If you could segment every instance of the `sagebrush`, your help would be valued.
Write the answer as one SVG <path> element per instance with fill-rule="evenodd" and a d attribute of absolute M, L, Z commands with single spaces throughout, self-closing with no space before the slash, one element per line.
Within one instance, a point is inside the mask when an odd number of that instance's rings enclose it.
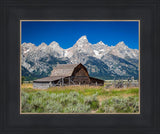
<path fill-rule="evenodd" d="M 68 93 L 57 93 L 42 91 L 28 92 L 22 91 L 21 94 L 21 103 L 22 113 L 135 113 L 139 111 L 139 100 L 138 96 L 131 96 L 126 98 L 120 97 L 122 96 L 111 97 L 104 100 L 102 102 L 98 100 L 97 95 L 98 97 L 98 93 L 96 93 L 92 95 L 86 96 L 75 91 L 72 91 Z"/>

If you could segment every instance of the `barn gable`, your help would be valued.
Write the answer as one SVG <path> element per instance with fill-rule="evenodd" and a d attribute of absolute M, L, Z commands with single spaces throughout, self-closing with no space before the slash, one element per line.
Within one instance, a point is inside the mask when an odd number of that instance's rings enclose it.
<path fill-rule="evenodd" d="M 89 77 L 88 71 L 87 70 L 85 66 L 84 67 L 81 63 L 77 65 L 74 69 L 72 73 L 72 76 L 84 76 Z"/>

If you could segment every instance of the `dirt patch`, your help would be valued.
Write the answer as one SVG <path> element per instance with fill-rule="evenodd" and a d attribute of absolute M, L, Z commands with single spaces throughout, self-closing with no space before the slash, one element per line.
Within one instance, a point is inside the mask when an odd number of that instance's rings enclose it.
<path fill-rule="evenodd" d="M 102 101 L 103 101 L 109 98 L 110 97 L 102 96 L 98 96 L 97 98 L 101 106 Z"/>

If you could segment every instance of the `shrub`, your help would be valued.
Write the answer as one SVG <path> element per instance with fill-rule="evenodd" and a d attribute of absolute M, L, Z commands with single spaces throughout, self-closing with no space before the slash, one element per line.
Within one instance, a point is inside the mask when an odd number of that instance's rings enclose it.
<path fill-rule="evenodd" d="M 86 113 L 90 111 L 90 106 L 83 104 L 79 103 L 76 105 L 68 105 L 68 106 L 64 108 L 64 113 Z"/>
<path fill-rule="evenodd" d="M 91 111 L 92 109 L 96 109 L 99 107 L 99 103 L 97 99 L 96 100 L 96 95 L 86 97 L 76 92 L 64 93 L 54 94 L 56 93 L 49 93 L 45 91 L 35 91 L 37 92 L 32 92 L 28 93 L 22 92 L 22 112 L 32 112 L 43 113 L 41 112 L 50 113 L 60 113 L 64 112 L 69 113 L 84 113 Z"/>
<path fill-rule="evenodd" d="M 96 95 L 92 95 L 94 96 L 89 96 L 85 97 L 84 102 L 85 104 L 90 105 L 91 108 L 95 110 L 99 108 L 99 102 L 96 97 Z"/>
<path fill-rule="evenodd" d="M 132 97 L 134 96 L 126 98 L 118 97 L 112 97 L 109 99 L 103 101 L 101 106 L 99 110 L 99 112 L 112 113 L 134 113 L 139 111 L 139 106 L 138 97 Z"/>
<path fill-rule="evenodd" d="M 97 113 L 134 113 L 139 111 L 139 100 L 138 96 L 135 96 L 124 98 L 118 96 L 114 97 L 112 97 L 103 101 L 102 100 L 101 106 L 97 98 L 97 94 L 92 95 L 88 96 L 84 96 L 84 95 L 77 92 L 73 91 L 69 93 L 62 93 L 64 92 L 59 93 L 55 93 L 44 91 L 26 92 L 22 91 L 21 94 L 21 104 L 22 112 L 46 113 L 87 113 L 96 110 Z"/>
<path fill-rule="evenodd" d="M 49 101 L 45 107 L 44 108 L 44 112 L 49 113 L 58 113 L 63 112 L 63 106 L 59 103 L 56 101 Z"/>

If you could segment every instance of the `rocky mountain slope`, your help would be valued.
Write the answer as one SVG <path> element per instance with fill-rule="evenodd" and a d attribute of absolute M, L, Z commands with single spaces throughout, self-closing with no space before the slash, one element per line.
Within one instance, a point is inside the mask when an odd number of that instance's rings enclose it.
<path fill-rule="evenodd" d="M 82 36 L 71 48 L 65 49 L 61 48 L 58 43 L 54 41 L 48 45 L 44 43 L 42 43 L 38 46 L 33 45 L 35 44 L 29 43 L 23 43 L 21 46 L 21 54 L 22 58 L 21 62 L 22 70 L 22 75 L 26 77 L 26 80 L 32 80 L 38 78 L 44 77 L 49 75 L 51 71 L 56 64 L 71 64 L 80 63 L 84 64 L 87 68 L 89 72 L 90 75 L 98 78 L 105 79 L 118 79 L 120 78 L 125 79 L 134 76 L 136 80 L 138 77 L 138 70 L 139 54 L 139 50 L 135 49 L 128 48 L 128 46 L 123 42 L 119 42 L 117 45 L 113 46 L 109 46 L 105 44 L 101 41 L 95 44 L 91 44 L 88 40 L 86 36 Z"/>

